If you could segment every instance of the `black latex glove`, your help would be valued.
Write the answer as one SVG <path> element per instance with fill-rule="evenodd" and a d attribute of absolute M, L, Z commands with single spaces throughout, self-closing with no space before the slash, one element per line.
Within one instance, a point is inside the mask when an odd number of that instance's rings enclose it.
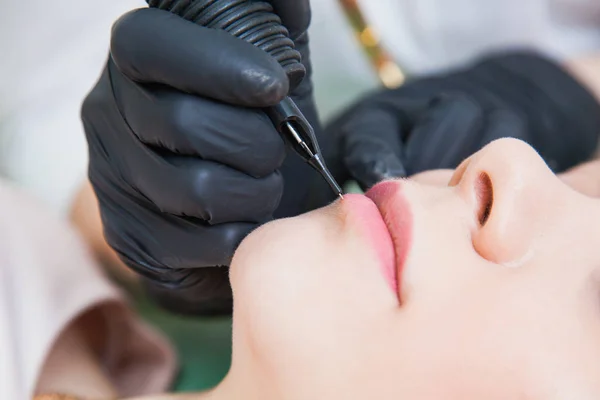
<path fill-rule="evenodd" d="M 239 242 L 258 225 L 274 217 L 301 213 L 307 195 L 309 167 L 297 157 L 286 157 L 284 142 L 260 107 L 276 104 L 288 94 L 288 79 L 279 64 L 263 51 L 225 32 L 201 27 L 165 11 L 153 9 L 141 9 L 126 14 L 115 25 L 112 32 L 111 55 L 99 81 L 83 103 L 82 116 L 89 146 L 89 176 L 98 198 L 106 239 L 127 265 L 142 275 L 151 293 L 166 307 L 181 313 L 210 314 L 231 312 L 231 294 L 227 267 Z M 271 0 L 303 56 L 303 61 L 309 69 L 307 29 L 310 17 L 308 0 Z M 316 129 L 317 122 L 309 76 L 290 94 Z"/>
<path fill-rule="evenodd" d="M 590 157 L 595 150 L 600 129 L 600 106 L 588 91 L 554 63 L 533 53 L 520 52 L 491 56 L 469 68 L 437 76 L 416 79 L 395 90 L 381 90 L 363 99 L 330 124 L 327 131 L 338 138 L 340 145 L 340 158 L 353 178 L 365 189 L 385 178 L 406 176 L 429 169 L 454 168 L 464 159 L 493 140 L 504 137 L 520 138 L 533 146 L 556 172 L 564 170 Z"/>

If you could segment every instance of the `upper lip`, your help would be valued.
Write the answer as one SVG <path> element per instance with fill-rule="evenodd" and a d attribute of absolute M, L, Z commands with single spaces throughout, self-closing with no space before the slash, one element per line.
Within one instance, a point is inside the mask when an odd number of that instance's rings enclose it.
<path fill-rule="evenodd" d="M 400 181 L 385 181 L 374 186 L 366 194 L 375 204 L 379 210 L 390 234 L 395 252 L 395 258 L 396 276 L 400 299 L 401 301 L 403 271 L 408 251 L 410 247 L 412 239 L 412 215 L 408 201 L 402 192 L 402 186 Z"/>

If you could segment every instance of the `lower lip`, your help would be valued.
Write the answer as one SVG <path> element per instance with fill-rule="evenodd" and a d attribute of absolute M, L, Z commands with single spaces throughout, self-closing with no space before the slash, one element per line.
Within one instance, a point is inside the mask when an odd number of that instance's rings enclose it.
<path fill-rule="evenodd" d="M 392 241 L 392 245 L 395 258 L 393 263 L 395 272 L 397 287 L 402 288 L 402 281 L 404 265 L 412 240 L 412 214 L 407 199 L 399 193 L 403 187 L 396 181 L 385 181 L 374 186 L 366 194 L 376 205 Z"/>
<path fill-rule="evenodd" d="M 373 248 L 376 252 L 383 275 L 385 279 L 395 294 L 399 293 L 396 273 L 394 245 L 389 231 L 376 204 L 370 198 L 363 195 L 351 194 L 345 194 L 343 202 L 344 206 L 352 210 L 353 219 L 358 223 L 365 232 L 369 232 L 367 236 L 371 242 Z"/>

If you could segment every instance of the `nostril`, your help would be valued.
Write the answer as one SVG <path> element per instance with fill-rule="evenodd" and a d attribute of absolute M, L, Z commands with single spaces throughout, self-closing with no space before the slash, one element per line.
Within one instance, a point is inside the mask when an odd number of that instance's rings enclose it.
<path fill-rule="evenodd" d="M 478 208 L 478 220 L 481 226 L 485 225 L 489 218 L 492 210 L 493 202 L 493 189 L 492 182 L 488 174 L 484 172 L 481 172 L 475 181 L 475 192 L 477 200 Z"/>
<path fill-rule="evenodd" d="M 471 157 L 470 157 L 466 159 L 456 168 L 454 173 L 449 183 L 447 185 L 451 187 L 456 186 L 459 184 L 463 177 L 471 160 Z"/>

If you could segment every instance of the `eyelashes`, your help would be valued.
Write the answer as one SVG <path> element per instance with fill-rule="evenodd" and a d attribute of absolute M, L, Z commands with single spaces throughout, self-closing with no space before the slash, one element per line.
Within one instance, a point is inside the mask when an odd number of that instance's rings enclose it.
<path fill-rule="evenodd" d="M 481 226 L 484 226 L 490 217 L 493 205 L 493 187 L 492 182 L 488 174 L 482 171 L 478 176 L 475 182 L 475 192 L 477 199 L 478 209 L 477 214 L 478 220 Z"/>

